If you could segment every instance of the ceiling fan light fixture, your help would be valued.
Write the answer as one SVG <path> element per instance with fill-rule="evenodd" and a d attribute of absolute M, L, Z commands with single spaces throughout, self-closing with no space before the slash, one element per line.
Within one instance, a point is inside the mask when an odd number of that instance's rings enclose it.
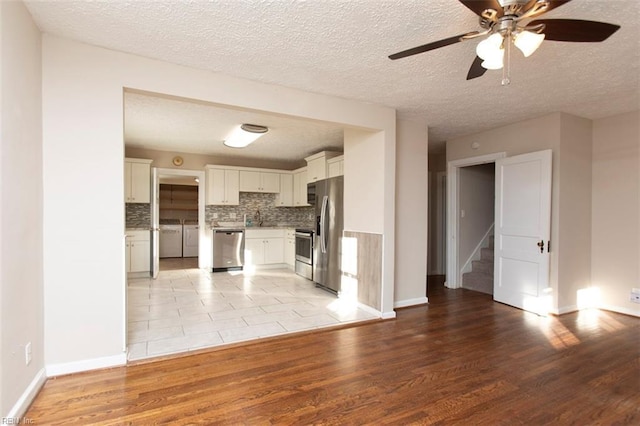
<path fill-rule="evenodd" d="M 525 30 L 517 34 L 514 39 L 514 43 L 517 48 L 523 53 L 525 57 L 528 57 L 536 51 L 541 44 L 545 38 L 545 34 L 540 34 Z"/>
<path fill-rule="evenodd" d="M 488 70 L 495 70 L 502 69 L 503 67 L 503 60 L 501 57 L 499 60 L 491 61 L 486 60 L 481 63 L 482 67 Z"/>
<path fill-rule="evenodd" d="M 224 145 L 235 148 L 243 148 L 247 146 L 264 134 L 268 132 L 268 127 L 264 126 L 245 123 L 235 128 L 231 135 L 224 141 Z"/>
<path fill-rule="evenodd" d="M 484 60 L 490 63 L 495 63 L 502 60 L 504 53 L 504 49 L 502 49 L 503 39 L 502 35 L 498 33 L 495 33 L 490 36 L 484 40 L 478 43 L 476 50 L 477 56 Z"/>

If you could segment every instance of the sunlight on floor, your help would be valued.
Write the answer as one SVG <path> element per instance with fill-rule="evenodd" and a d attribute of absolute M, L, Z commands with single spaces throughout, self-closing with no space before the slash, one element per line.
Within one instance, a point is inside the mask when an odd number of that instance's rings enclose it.
<path fill-rule="evenodd" d="M 539 327 L 549 342 L 555 349 L 560 350 L 566 349 L 572 346 L 579 344 L 580 340 L 576 336 L 554 317 L 540 317 Z"/>

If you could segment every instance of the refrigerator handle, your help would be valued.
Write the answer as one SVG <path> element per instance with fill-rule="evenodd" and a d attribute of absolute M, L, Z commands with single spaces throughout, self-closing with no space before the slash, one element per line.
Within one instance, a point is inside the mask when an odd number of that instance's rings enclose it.
<path fill-rule="evenodd" d="M 326 219 L 328 200 L 328 196 L 324 195 L 323 199 L 320 218 L 320 231 L 321 253 L 327 253 L 326 232 Z"/>

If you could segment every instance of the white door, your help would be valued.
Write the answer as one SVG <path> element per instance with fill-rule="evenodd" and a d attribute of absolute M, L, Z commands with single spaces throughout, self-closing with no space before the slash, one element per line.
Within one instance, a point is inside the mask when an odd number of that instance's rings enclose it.
<path fill-rule="evenodd" d="M 151 266 L 152 278 L 157 279 L 159 272 L 159 262 L 160 258 L 159 247 L 159 227 L 160 185 L 157 168 L 153 166 L 152 171 L 151 187 L 152 196 L 151 211 L 152 215 L 151 250 Z"/>
<path fill-rule="evenodd" d="M 547 150 L 496 160 L 496 181 L 494 287 L 494 299 L 499 302 L 541 314 L 546 314 L 550 308 L 545 292 L 549 284 L 549 272 L 550 256 L 549 252 L 551 203 L 552 151 Z"/>

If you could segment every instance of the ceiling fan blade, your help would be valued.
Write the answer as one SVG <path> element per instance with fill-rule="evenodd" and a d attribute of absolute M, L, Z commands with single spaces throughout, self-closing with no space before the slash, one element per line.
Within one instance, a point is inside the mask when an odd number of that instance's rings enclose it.
<path fill-rule="evenodd" d="M 409 49 L 393 54 L 388 57 L 393 60 L 394 60 L 414 55 L 432 50 L 454 44 L 462 41 L 462 37 L 472 35 L 478 32 L 473 32 L 451 37 L 434 42 L 423 45 Z"/>
<path fill-rule="evenodd" d="M 494 9 L 497 13 L 497 17 L 503 16 L 503 8 L 497 0 L 459 0 L 462 4 L 479 16 L 482 16 L 482 12 L 488 9 Z"/>
<path fill-rule="evenodd" d="M 546 2 L 549 4 L 545 10 L 530 14 L 528 18 L 534 17 L 550 11 L 571 1 L 572 0 L 550 0 Z M 539 0 L 529 0 L 529 2 L 525 5 L 524 10 L 528 10 L 536 4 Z"/>
<path fill-rule="evenodd" d="M 487 69 L 481 66 L 483 59 L 477 56 L 476 56 L 468 72 L 466 80 L 469 80 L 477 78 L 482 76 L 486 73 Z"/>
<path fill-rule="evenodd" d="M 530 22 L 527 26 L 532 26 L 540 24 L 546 25 L 543 31 L 546 40 L 572 42 L 600 42 L 605 40 L 619 29 L 619 25 L 593 21 L 569 19 L 541 19 Z"/>

